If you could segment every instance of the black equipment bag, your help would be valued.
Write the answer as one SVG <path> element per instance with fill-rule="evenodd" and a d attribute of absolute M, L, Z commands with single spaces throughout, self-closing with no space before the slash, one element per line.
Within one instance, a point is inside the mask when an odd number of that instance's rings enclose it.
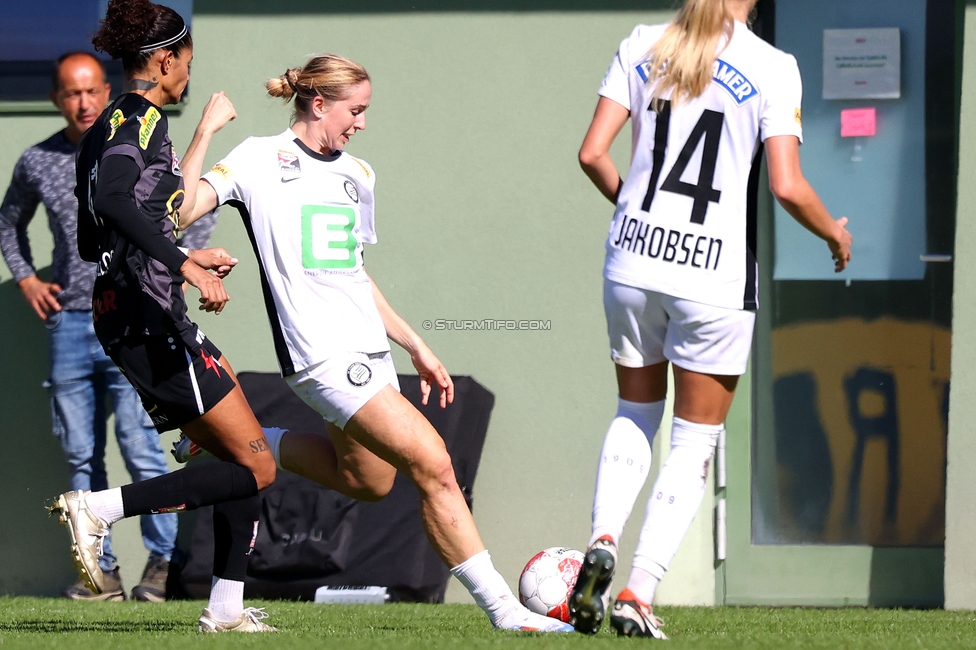
<path fill-rule="evenodd" d="M 442 603 L 450 573 L 429 545 L 420 522 L 418 490 L 399 472 L 389 495 L 378 503 L 359 502 L 289 472 L 279 470 L 275 484 L 262 493 L 262 510 L 257 541 L 250 559 L 245 590 L 247 598 L 311 599 L 319 586 L 387 586 L 392 601 Z M 445 441 L 455 469 L 456 478 L 470 509 L 473 501 L 473 488 L 495 395 L 469 377 L 455 377 L 455 402 L 441 410 L 436 387 L 427 406 L 422 406 L 419 379 L 416 375 L 399 375 L 403 395 L 425 415 Z M 299 399 L 278 374 L 243 372 L 237 378 L 261 426 L 325 434 L 325 420 Z M 167 597 L 207 599 L 211 583 L 213 548 L 212 509 L 208 507 L 181 516 L 180 526 L 193 525 L 188 552 L 172 562 Z"/>

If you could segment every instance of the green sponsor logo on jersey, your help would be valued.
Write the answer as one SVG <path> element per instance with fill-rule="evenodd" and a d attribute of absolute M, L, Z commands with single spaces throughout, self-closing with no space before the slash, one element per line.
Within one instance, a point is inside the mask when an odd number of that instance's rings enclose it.
<path fill-rule="evenodd" d="M 304 205 L 302 209 L 301 219 L 302 225 L 302 258 L 304 269 L 351 269 L 357 266 L 356 250 L 358 243 L 353 233 L 357 214 L 354 208 L 346 206 L 314 205 Z"/>

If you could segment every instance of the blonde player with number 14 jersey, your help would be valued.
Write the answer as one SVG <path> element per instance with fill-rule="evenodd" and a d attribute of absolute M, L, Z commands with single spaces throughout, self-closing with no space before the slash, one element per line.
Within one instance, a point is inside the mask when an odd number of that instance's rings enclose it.
<path fill-rule="evenodd" d="M 651 608 L 654 594 L 701 503 L 710 462 L 740 375 L 746 370 L 759 296 L 754 205 L 760 155 L 765 149 L 772 193 L 796 220 L 828 243 L 837 271 L 844 270 L 850 258 L 851 237 L 844 218 L 834 221 L 801 173 L 798 150 L 801 139 L 801 81 L 795 60 L 752 34 L 746 23 L 756 0 L 686 0 L 674 19 L 666 25 L 640 25 L 621 44 L 601 87 L 599 102 L 579 155 L 582 168 L 603 195 L 617 206 L 606 244 L 604 301 L 619 397 L 618 409 L 606 435 L 598 468 L 589 547 L 569 604 L 572 622 L 579 632 L 596 633 L 605 615 L 617 556 L 617 543 L 651 466 L 651 444 L 663 417 L 669 364 L 673 366 L 675 396 L 670 453 L 655 482 L 626 588 L 618 594 L 610 619 L 618 635 L 666 638 Z M 628 119 L 632 121 L 634 157 L 626 181 L 622 181 L 608 150 Z"/>

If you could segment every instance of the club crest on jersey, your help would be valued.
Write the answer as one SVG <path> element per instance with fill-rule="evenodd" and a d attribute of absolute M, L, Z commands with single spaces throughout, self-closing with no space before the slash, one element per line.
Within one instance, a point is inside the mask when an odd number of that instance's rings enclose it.
<path fill-rule="evenodd" d="M 116 109 L 109 118 L 109 123 L 110 131 L 107 139 L 108 141 L 112 140 L 118 129 L 126 120 L 121 110 Z"/>
<path fill-rule="evenodd" d="M 288 182 L 299 178 L 301 174 L 300 162 L 297 154 L 284 151 L 278 151 L 277 155 L 279 168 L 281 172 L 281 182 Z"/>
<path fill-rule="evenodd" d="M 156 126 L 161 117 L 161 115 L 155 107 L 150 107 L 147 111 L 145 115 L 139 118 L 141 125 L 139 132 L 138 142 L 140 147 L 144 150 L 146 150 Z"/>
<path fill-rule="evenodd" d="M 347 372 L 347 380 L 353 385 L 359 387 L 366 385 L 371 380 L 372 372 L 368 366 L 360 362 L 355 362 L 348 367 Z"/>
<path fill-rule="evenodd" d="M 348 180 L 344 182 L 344 188 L 347 194 L 353 201 L 357 203 L 359 202 L 359 198 L 357 189 L 355 185 L 352 181 Z"/>

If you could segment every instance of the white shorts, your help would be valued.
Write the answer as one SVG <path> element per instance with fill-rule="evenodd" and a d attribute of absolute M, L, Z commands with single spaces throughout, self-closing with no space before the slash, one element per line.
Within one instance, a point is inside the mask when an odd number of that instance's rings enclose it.
<path fill-rule="evenodd" d="M 343 429 L 354 414 L 384 387 L 390 385 L 399 392 L 400 388 L 391 353 L 386 351 L 370 354 L 355 352 L 344 353 L 318 363 L 286 377 L 286 381 L 295 393 L 307 404 L 318 412 L 328 421 Z"/>
<path fill-rule="evenodd" d="M 751 347 L 755 318 L 755 312 L 712 306 L 622 284 L 604 279 L 604 303 L 613 362 L 621 366 L 637 369 L 667 360 L 684 369 L 705 374 L 738 376 L 745 372 Z"/>

